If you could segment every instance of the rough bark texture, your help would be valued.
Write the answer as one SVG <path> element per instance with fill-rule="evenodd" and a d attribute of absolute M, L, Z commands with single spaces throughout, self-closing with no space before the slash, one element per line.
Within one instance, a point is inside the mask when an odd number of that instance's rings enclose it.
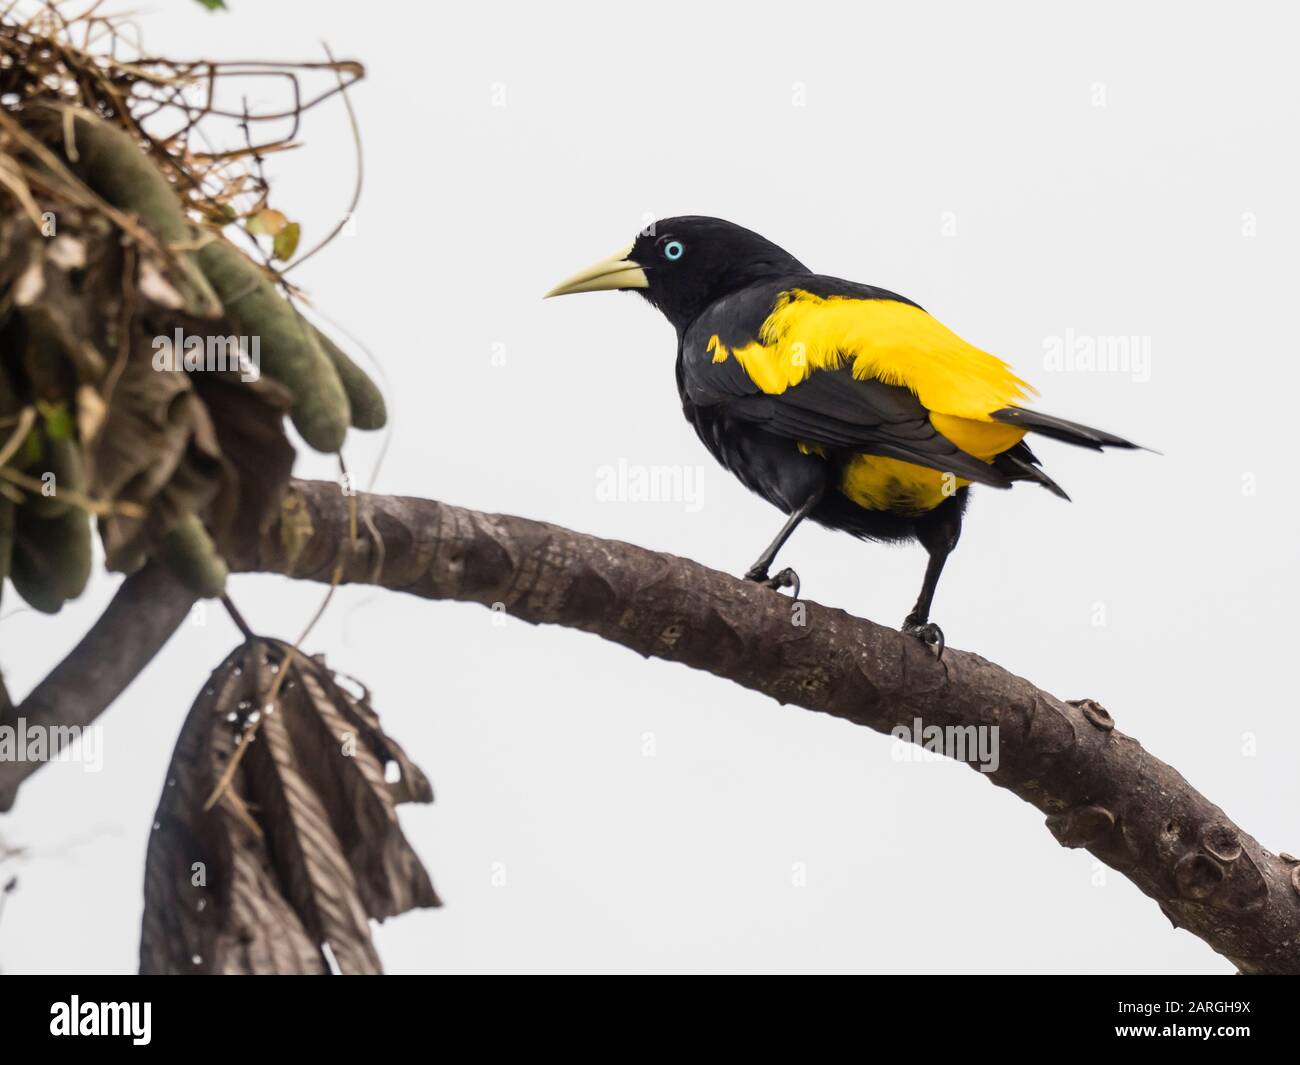
<path fill-rule="evenodd" d="M 920 717 L 927 726 L 998 726 L 1001 766 L 987 777 L 1041 810 L 1053 835 L 1066 847 L 1085 847 L 1152 897 L 1170 921 L 1200 937 L 1246 973 L 1300 973 L 1300 864 L 1265 850 L 1174 770 L 1116 728 L 1107 711 L 1091 701 L 1065 702 L 976 655 L 950 648 L 940 662 L 916 640 L 834 609 L 790 599 L 687 560 L 517 517 L 484 514 L 416 498 L 357 495 L 359 541 L 349 544 L 350 502 L 329 482 L 296 482 L 256 559 L 244 559 L 239 568 L 327 582 L 342 555 L 344 582 L 373 584 L 423 597 L 482 603 L 533 623 L 552 623 L 587 631 L 641 653 L 699 668 L 787 703 L 822 712 L 887 733 Z M 109 700 L 80 698 L 80 712 Z"/>

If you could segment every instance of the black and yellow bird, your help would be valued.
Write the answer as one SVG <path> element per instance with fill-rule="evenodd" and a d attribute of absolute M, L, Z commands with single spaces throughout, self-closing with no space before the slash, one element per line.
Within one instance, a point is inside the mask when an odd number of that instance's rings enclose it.
<path fill-rule="evenodd" d="M 548 296 L 604 290 L 636 290 L 663 313 L 678 333 L 676 377 L 685 415 L 713 456 L 750 488 L 789 516 L 775 538 L 744 576 L 798 593 L 798 577 L 789 569 L 768 577 L 777 553 L 803 518 L 874 541 L 919 540 L 929 555 L 921 592 L 902 629 L 943 650 L 943 633 L 928 617 L 940 573 L 959 536 L 970 483 L 1006 488 L 1018 481 L 1034 481 L 1067 500 L 1065 492 L 1045 473 L 1023 438 L 1030 432 L 1092 449 L 1136 447 L 1120 437 L 1020 406 L 1033 390 L 1000 359 L 967 343 L 910 300 L 883 289 L 814 273 L 784 250 L 754 232 L 720 219 L 688 215 L 655 222 L 626 248 L 560 284 Z"/>

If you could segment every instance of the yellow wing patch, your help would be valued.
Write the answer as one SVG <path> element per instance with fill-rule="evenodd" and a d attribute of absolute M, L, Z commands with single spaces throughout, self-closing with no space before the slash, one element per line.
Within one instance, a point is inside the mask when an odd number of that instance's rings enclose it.
<path fill-rule="evenodd" d="M 908 387 L 931 413 L 989 424 L 991 412 L 1017 403 L 1035 390 L 1013 373 L 1005 362 L 969 344 L 918 307 L 892 300 L 832 296 L 823 298 L 798 288 L 780 295 L 754 342 L 730 349 L 714 334 L 706 347 L 718 364 L 734 356 L 753 382 L 766 394 L 780 394 L 820 369 L 836 369 L 850 361 L 856 379 L 876 378 L 890 385 Z M 1012 446 L 1024 433 L 1019 432 L 1006 446 Z M 948 432 L 935 421 L 936 427 L 947 436 Z M 998 439 L 1010 436 L 1000 431 Z M 987 441 L 978 449 L 988 450 Z"/>

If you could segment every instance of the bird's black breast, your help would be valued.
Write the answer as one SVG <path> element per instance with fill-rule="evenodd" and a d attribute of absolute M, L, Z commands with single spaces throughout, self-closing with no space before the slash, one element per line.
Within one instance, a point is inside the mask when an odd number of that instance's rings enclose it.
<path fill-rule="evenodd" d="M 791 441 L 764 431 L 730 414 L 723 406 L 698 404 L 689 396 L 684 377 L 684 361 L 679 349 L 677 364 L 678 387 L 684 414 L 705 446 L 717 461 L 736 476 L 744 485 L 787 513 L 794 509 L 815 490 L 826 487 L 829 470 L 826 462 L 816 456 L 802 454 Z"/>
<path fill-rule="evenodd" d="M 815 491 L 821 490 L 823 499 L 809 517 L 818 523 L 863 538 L 882 541 L 898 541 L 916 537 L 916 516 L 865 509 L 852 502 L 838 490 L 843 455 L 804 453 L 793 440 L 767 432 L 729 413 L 724 405 L 696 403 L 687 391 L 683 356 L 679 348 L 677 363 L 677 382 L 685 416 L 708 451 L 745 486 L 788 515 Z"/>

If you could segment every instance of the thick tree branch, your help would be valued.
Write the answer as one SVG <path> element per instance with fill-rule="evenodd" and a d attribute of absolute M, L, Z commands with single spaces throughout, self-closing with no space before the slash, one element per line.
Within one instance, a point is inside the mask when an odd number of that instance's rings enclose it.
<path fill-rule="evenodd" d="M 1066 703 L 974 654 L 949 649 L 940 663 L 916 640 L 837 610 L 788 598 L 686 560 L 520 518 L 483 514 L 421 499 L 358 495 L 360 541 L 350 548 L 348 502 L 332 483 L 297 483 L 279 525 L 264 542 L 264 555 L 245 567 L 328 582 L 342 552 L 344 581 L 373 584 L 423 597 L 493 604 L 528 622 L 558 624 L 587 631 L 645 654 L 702 669 L 777 699 L 888 733 L 919 718 L 927 725 L 998 727 L 1000 765 L 988 778 L 1047 813 L 1047 826 L 1064 846 L 1085 847 L 1154 898 L 1171 922 L 1199 936 L 1245 972 L 1300 973 L 1300 867 L 1265 850 L 1171 768 L 1116 728 L 1105 710 L 1090 702 Z"/>
<path fill-rule="evenodd" d="M 1066 703 L 976 655 L 949 648 L 940 663 L 918 641 L 843 612 L 785 597 L 686 560 L 520 518 L 483 514 L 421 499 L 357 495 L 358 540 L 350 543 L 352 510 L 336 484 L 296 481 L 257 558 L 244 560 L 238 568 L 328 582 L 341 560 L 343 582 L 372 584 L 428 598 L 468 601 L 495 606 L 531 623 L 553 623 L 587 631 L 640 652 L 702 669 L 772 697 L 888 733 L 919 718 L 928 726 L 998 728 L 999 767 L 987 777 L 1046 813 L 1048 830 L 1065 846 L 1085 847 L 1152 897 L 1170 921 L 1200 937 L 1246 973 L 1300 973 L 1300 865 L 1265 850 L 1171 768 L 1116 728 L 1106 711 L 1090 701 Z M 73 701 L 67 718 L 88 719 L 109 701 L 100 693 Z M 44 703 L 47 721 L 65 720 L 55 703 Z"/>
<path fill-rule="evenodd" d="M 184 620 L 197 598 L 160 563 L 150 563 L 123 583 L 111 603 L 85 637 L 21 703 L 0 711 L 0 727 L 12 724 L 20 718 L 25 719 L 28 729 L 89 725 L 102 713 L 146 666 Z M 46 763 L 0 760 L 0 810 L 9 810 L 22 781 Z"/>

